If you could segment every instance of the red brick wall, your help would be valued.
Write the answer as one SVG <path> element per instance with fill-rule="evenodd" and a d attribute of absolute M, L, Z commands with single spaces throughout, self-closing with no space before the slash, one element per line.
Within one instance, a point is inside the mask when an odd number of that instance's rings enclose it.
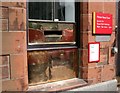
<path fill-rule="evenodd" d="M 80 24 L 81 22 L 80 29 L 81 32 L 80 37 L 81 35 L 80 41 L 81 47 L 80 45 L 81 57 L 80 56 L 81 65 L 80 63 L 81 77 L 85 80 L 89 82 L 87 83 L 93 84 L 106 81 L 111 80 L 115 78 L 115 56 L 113 55 L 112 57 L 111 52 L 112 45 L 115 39 L 115 28 L 116 10 L 116 2 L 83 2 L 81 3 L 80 4 Z M 113 30 L 112 34 L 110 38 L 110 41 L 106 42 L 100 42 L 100 62 L 98 63 L 88 63 L 88 43 L 91 42 L 95 42 L 95 34 L 93 37 L 92 32 L 92 12 L 98 12 L 109 13 L 113 15 Z"/>
<path fill-rule="evenodd" d="M 5 91 L 10 91 L 14 90 L 15 91 L 22 90 L 26 90 L 28 86 L 28 82 L 27 59 L 27 53 L 26 36 L 26 5 L 25 0 L 23 1 L 25 2 L 2 2 L 2 5 L 0 7 L 0 13 L 1 11 L 0 19 L 2 22 L 2 32 L 1 31 L 0 33 L 2 33 L 2 54 L 0 57 L 2 58 L 2 62 L 0 62 L 0 63 L 2 66 L 2 74 L 4 76 L 2 82 L 2 90 Z M 4 70 L 4 63 L 7 61 L 8 61 L 6 72 Z M 9 56 L 9 59 L 7 60 L 4 60 L 6 56 Z M 10 77 L 5 77 L 4 75 L 8 76 Z"/>

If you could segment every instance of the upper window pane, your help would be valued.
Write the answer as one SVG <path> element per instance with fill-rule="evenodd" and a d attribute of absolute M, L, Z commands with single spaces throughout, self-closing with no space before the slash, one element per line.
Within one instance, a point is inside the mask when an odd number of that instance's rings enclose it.
<path fill-rule="evenodd" d="M 33 19 L 44 20 L 61 21 L 75 22 L 75 5 L 74 0 L 72 0 L 69 2 L 64 1 L 64 2 L 60 0 L 57 0 L 57 2 L 29 2 L 29 19 Z"/>
<path fill-rule="evenodd" d="M 29 2 L 29 19 L 33 19 L 46 20 L 52 20 L 52 2 Z"/>
<path fill-rule="evenodd" d="M 74 2 L 62 2 L 58 1 L 60 2 L 55 2 L 55 7 L 54 11 L 55 9 L 55 13 L 54 16 L 55 14 L 55 19 L 53 20 L 64 21 L 70 21 L 75 22 L 75 7 Z M 75 0 L 73 0 L 73 1 L 74 1 Z"/>

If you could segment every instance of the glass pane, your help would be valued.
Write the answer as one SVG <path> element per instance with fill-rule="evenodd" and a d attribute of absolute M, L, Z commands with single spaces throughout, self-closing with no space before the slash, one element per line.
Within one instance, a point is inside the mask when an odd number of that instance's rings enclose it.
<path fill-rule="evenodd" d="M 77 67 L 78 69 L 77 61 L 77 57 L 78 57 L 77 53 L 77 49 L 60 49 L 62 50 L 57 50 L 41 51 L 36 51 L 28 52 L 28 64 L 29 83 L 33 83 L 32 84 L 40 82 L 38 83 L 42 83 L 55 81 L 68 79 L 73 78 L 75 78 L 77 75 Z M 63 72 L 64 70 L 64 74 Z"/>
<path fill-rule="evenodd" d="M 55 2 L 55 12 L 54 16 L 55 14 L 55 19 L 53 20 L 62 21 L 70 21 L 75 22 L 75 5 L 74 0 L 69 1 L 71 2 L 66 1 L 68 2 L 64 2 L 62 1 L 64 0 L 60 1 L 62 0 L 59 0 L 59 2 Z"/>
<path fill-rule="evenodd" d="M 65 23 L 50 23 L 34 22 L 29 22 L 29 28 L 28 35 L 29 45 L 40 44 L 75 44 L 75 35 L 74 24 L 72 23 L 67 24 Z"/>
<path fill-rule="evenodd" d="M 52 2 L 29 2 L 29 19 L 33 19 L 46 20 L 52 20 Z"/>

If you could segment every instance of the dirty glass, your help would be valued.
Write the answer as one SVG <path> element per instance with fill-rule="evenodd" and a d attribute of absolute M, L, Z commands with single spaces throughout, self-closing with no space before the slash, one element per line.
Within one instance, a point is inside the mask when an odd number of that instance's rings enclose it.
<path fill-rule="evenodd" d="M 77 53 L 77 49 L 64 49 L 60 50 L 56 50 L 42 51 L 34 51 L 28 52 L 28 66 L 29 82 L 30 84 L 34 84 L 39 82 L 40 83 L 52 82 L 55 81 L 68 79 L 73 78 L 77 76 L 77 55 L 78 57 Z"/>
<path fill-rule="evenodd" d="M 75 22 L 75 4 L 74 2 L 76 1 L 72 0 L 69 2 L 66 0 L 58 0 L 55 2 L 54 0 L 50 0 L 50 2 L 44 2 L 44 0 L 40 0 L 40 2 L 32 2 L 32 0 L 28 0 L 30 1 L 28 5 L 29 15 L 29 19 L 45 20 L 58 21 L 66 21 Z"/>
<path fill-rule="evenodd" d="M 29 19 L 33 19 L 46 20 L 52 20 L 52 2 L 29 2 Z"/>
<path fill-rule="evenodd" d="M 74 0 L 72 0 L 69 2 L 64 2 L 60 0 L 56 1 L 58 2 L 55 2 L 55 6 L 54 9 L 55 13 L 54 16 L 55 14 L 55 19 L 57 19 L 59 21 L 68 21 L 75 22 L 75 9 Z"/>
<path fill-rule="evenodd" d="M 50 22 L 52 23 L 42 22 L 29 21 L 28 37 L 28 41 L 30 43 L 28 43 L 29 45 L 42 44 L 75 44 L 75 33 L 74 24 L 72 23 L 67 23 L 69 24 L 63 23 L 56 23 Z"/>

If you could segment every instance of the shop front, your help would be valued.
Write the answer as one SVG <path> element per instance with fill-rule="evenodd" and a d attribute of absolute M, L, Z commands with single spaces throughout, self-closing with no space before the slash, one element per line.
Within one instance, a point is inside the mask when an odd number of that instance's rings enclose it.
<path fill-rule="evenodd" d="M 85 90 L 93 90 L 97 88 L 98 91 L 103 90 L 111 90 L 115 91 L 117 87 L 116 74 L 115 54 L 113 52 L 112 54 L 113 44 L 115 40 L 116 12 L 116 1 L 106 2 L 107 1 L 97 2 L 90 1 L 84 2 L 77 2 L 74 0 L 69 1 L 65 0 L 64 1 L 58 0 L 56 3 L 55 0 L 51 0 L 50 2 L 44 1 L 38 2 L 34 2 L 31 0 L 29 2 L 23 1 L 25 2 L 2 2 L 0 9 L 2 10 L 0 19 L 2 22 L 2 38 L 2 52 L 0 56 L 1 61 L 0 66 L 2 70 L 2 91 L 27 91 L 29 90 L 34 91 L 33 86 L 39 87 L 37 91 L 43 90 L 48 91 L 52 89 L 61 91 L 64 90 L 78 89 L 74 91 Z M 87 87 L 93 84 L 93 87 Z M 111 83 L 111 87 L 107 86 Z M 46 89 L 49 87 L 51 89 Z M 56 84 L 57 86 L 53 85 Z M 54 86 L 54 88 L 51 87 Z"/>

